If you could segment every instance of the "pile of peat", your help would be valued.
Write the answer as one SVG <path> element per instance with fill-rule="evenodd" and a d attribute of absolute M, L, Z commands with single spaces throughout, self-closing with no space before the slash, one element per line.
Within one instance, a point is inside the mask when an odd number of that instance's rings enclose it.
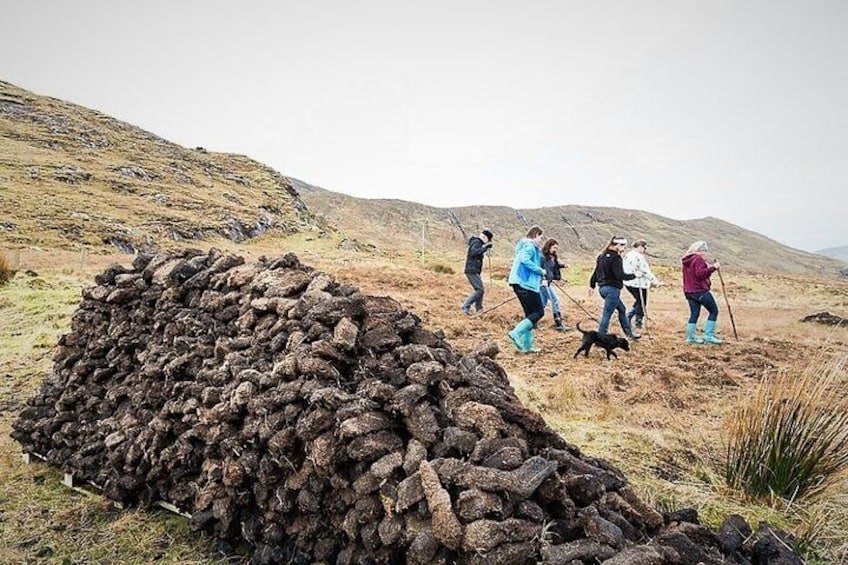
<path fill-rule="evenodd" d="M 718 532 L 698 524 L 695 510 L 662 515 L 638 499 L 620 471 L 604 461 L 581 454 L 520 403 L 495 358 L 498 348 L 492 341 L 465 356 L 390 298 L 372 297 L 304 265 L 292 254 L 247 265 L 240 256 L 188 250 L 135 259 L 131 269 L 114 265 L 96 277 L 96 286 L 85 289 L 70 332 L 58 341 L 53 372 L 15 422 L 13 436 L 27 452 L 38 453 L 77 478 L 99 485 L 110 499 L 144 507 L 162 499 L 191 514 L 192 525 L 232 544 L 250 543 L 253 563 L 514 563 L 585 564 L 801 563 L 766 524 L 755 532 L 739 517 L 730 517 Z"/>
<path fill-rule="evenodd" d="M 845 324 L 848 328 L 848 320 L 845 319 L 825 311 L 806 316 L 799 321 L 804 322 L 813 322 L 821 324 L 839 326 Z"/>

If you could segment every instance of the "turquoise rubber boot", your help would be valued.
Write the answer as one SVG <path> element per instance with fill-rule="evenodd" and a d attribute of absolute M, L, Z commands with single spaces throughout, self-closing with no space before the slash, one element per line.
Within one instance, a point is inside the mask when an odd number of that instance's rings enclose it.
<path fill-rule="evenodd" d="M 527 353 L 529 350 L 527 346 L 527 337 L 532 327 L 532 322 L 525 318 L 515 326 L 515 328 L 508 333 L 509 338 L 516 347 L 521 353 Z"/>
<path fill-rule="evenodd" d="M 541 349 L 534 347 L 534 339 L 532 331 L 528 331 L 525 335 L 525 348 L 526 346 L 525 353 L 540 353 Z"/>
<path fill-rule="evenodd" d="M 704 342 L 711 344 L 722 344 L 724 341 L 716 337 L 715 334 L 716 321 L 712 321 L 708 320 L 705 324 L 704 329 Z"/>
<path fill-rule="evenodd" d="M 703 344 L 704 340 L 696 335 L 696 331 L 697 331 L 695 323 L 688 323 L 686 331 L 686 344 Z"/>

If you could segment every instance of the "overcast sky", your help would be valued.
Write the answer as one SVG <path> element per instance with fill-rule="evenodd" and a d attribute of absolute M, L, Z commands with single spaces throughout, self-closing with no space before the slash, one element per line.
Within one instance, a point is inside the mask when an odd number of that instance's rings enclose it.
<path fill-rule="evenodd" d="M 713 215 L 804 250 L 848 245 L 848 4 L 845 0 L 487 1 L 186 1 L 0 0 L 0 78 L 32 91 L 94 108 L 186 146 L 245 154 L 306 182 L 355 196 L 397 198 L 439 206 L 494 204 L 519 208 L 579 204 L 641 209 L 681 220 Z"/>

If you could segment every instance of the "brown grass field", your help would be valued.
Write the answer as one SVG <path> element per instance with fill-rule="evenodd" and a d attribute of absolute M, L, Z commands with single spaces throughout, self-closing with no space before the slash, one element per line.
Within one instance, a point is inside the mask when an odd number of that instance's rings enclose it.
<path fill-rule="evenodd" d="M 731 512 L 740 514 L 753 524 L 764 519 L 796 533 L 810 563 L 839 563 L 848 559 L 848 476 L 814 498 L 792 502 L 749 499 L 723 485 L 723 432 L 735 406 L 753 392 L 757 384 L 782 372 L 799 373 L 819 360 L 848 355 L 848 328 L 799 322 L 804 316 L 823 311 L 848 317 L 848 281 L 722 270 L 739 337 L 734 339 L 724 295 L 716 276 L 713 290 L 720 307 L 719 328 L 723 346 L 687 345 L 682 341 L 688 312 L 677 269 L 655 267 L 665 286 L 650 293 L 648 326 L 641 341 L 609 363 L 599 350 L 573 360 L 581 334 L 554 332 L 549 310 L 536 337 L 542 354 L 518 355 L 505 334 L 521 316 L 517 301 L 511 300 L 482 317 L 464 317 L 458 306 L 470 289 L 463 274 L 460 256 L 423 256 L 399 251 L 389 257 L 337 250 L 332 242 L 295 237 L 284 240 L 266 240 L 241 246 L 219 244 L 250 259 L 294 250 L 303 262 L 373 294 L 393 296 L 432 328 L 441 328 L 456 348 L 468 350 L 485 340 L 494 339 L 502 349 L 499 358 L 520 398 L 573 444 L 589 454 L 606 458 L 624 470 L 643 497 L 661 509 L 698 508 L 702 521 L 715 525 Z M 9 438 L 11 423 L 27 398 L 35 392 L 51 366 L 51 350 L 58 336 L 66 332 L 82 286 L 93 284 L 93 276 L 111 261 L 129 263 L 132 257 L 29 250 L 5 253 L 19 271 L 12 281 L 0 289 L 0 521 L 0 563 L 113 564 L 122 563 L 236 563 L 244 558 L 217 554 L 213 541 L 190 532 L 185 519 L 167 513 L 116 509 L 100 496 L 77 493 L 61 485 L 61 473 L 42 464 L 23 464 L 19 446 Z M 565 272 L 564 290 L 594 317 L 599 316 L 601 299 L 587 296 L 589 265 L 578 263 Z M 487 308 L 513 297 L 504 279 L 510 265 L 498 259 L 484 270 Z M 571 299 L 559 293 L 567 325 L 583 320 L 584 329 L 596 326 Z M 610 331 L 620 331 L 614 319 Z"/>

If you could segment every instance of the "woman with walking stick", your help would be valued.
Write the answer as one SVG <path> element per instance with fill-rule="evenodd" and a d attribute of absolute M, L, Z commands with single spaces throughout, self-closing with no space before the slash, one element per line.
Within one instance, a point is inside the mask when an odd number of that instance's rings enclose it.
<path fill-rule="evenodd" d="M 686 331 L 686 343 L 690 344 L 699 343 L 721 344 L 723 341 L 715 336 L 716 322 L 719 310 L 716 302 L 711 292 L 711 282 L 710 278 L 713 272 L 718 271 L 720 267 L 719 261 L 717 259 L 709 266 L 702 255 L 709 250 L 706 241 L 698 240 L 693 243 L 681 259 L 683 280 L 683 288 L 690 310 L 690 314 Z M 708 319 L 704 326 L 704 333 L 703 338 L 696 335 L 698 318 L 702 306 L 708 311 Z"/>
<path fill-rule="evenodd" d="M 469 239 L 466 262 L 464 272 L 473 289 L 472 295 L 471 293 L 460 307 L 462 313 L 471 316 L 471 307 L 475 306 L 477 314 L 483 311 L 483 298 L 485 290 L 481 274 L 483 265 L 483 256 L 491 249 L 492 245 L 493 233 L 487 229 L 483 229 L 478 236 L 473 236 Z"/>
<path fill-rule="evenodd" d="M 625 287 L 634 298 L 633 306 L 627 314 L 628 319 L 635 328 L 642 329 L 647 305 L 649 287 L 654 286 L 658 287 L 662 285 L 661 281 L 652 272 L 644 255 L 647 247 L 647 242 L 643 239 L 638 239 L 633 244 L 632 249 L 625 254 L 623 261 L 623 266 L 625 273 L 643 273 L 633 279 L 624 281 Z"/>

